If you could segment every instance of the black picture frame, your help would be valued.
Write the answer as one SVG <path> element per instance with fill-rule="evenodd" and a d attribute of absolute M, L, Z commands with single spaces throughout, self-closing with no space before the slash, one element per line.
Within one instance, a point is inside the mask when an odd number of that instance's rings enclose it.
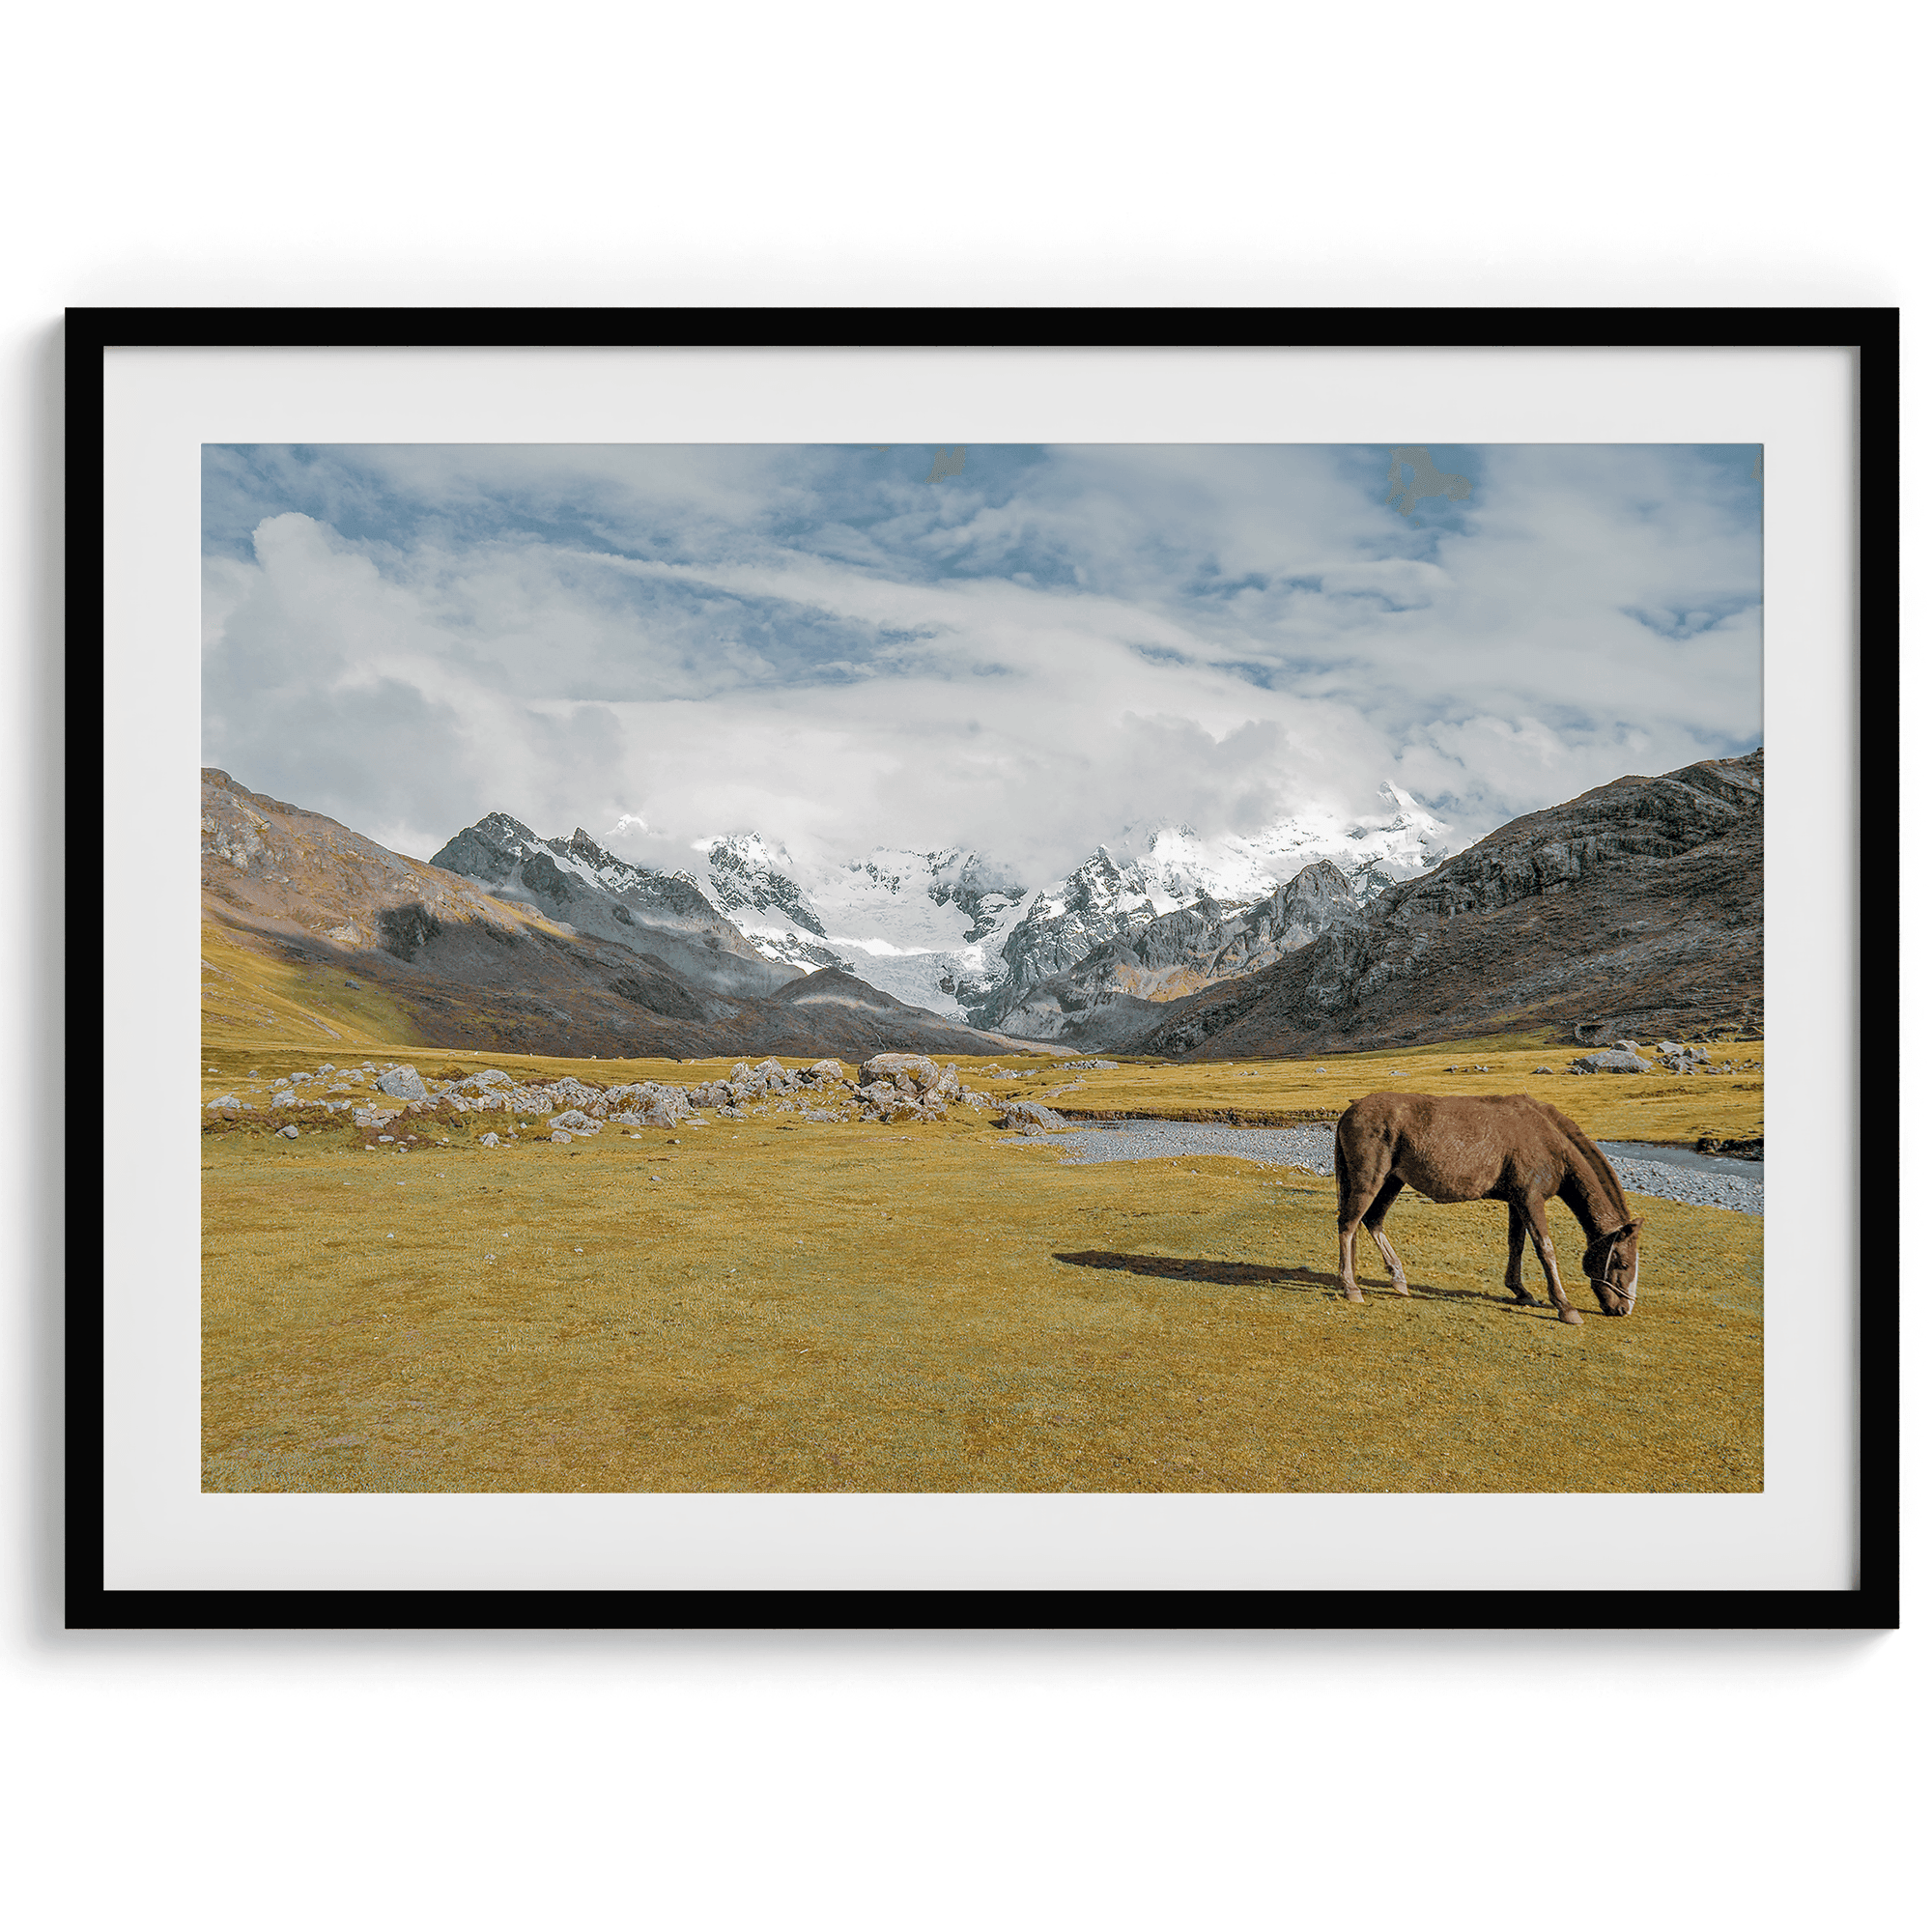
<path fill-rule="evenodd" d="M 67 823 L 73 851 L 99 850 L 105 836 L 95 692 L 104 664 L 104 360 L 112 349 L 764 347 L 1737 349 L 1829 347 L 1856 354 L 1856 823 L 1896 823 L 1899 765 L 1893 741 L 1865 731 L 1865 694 L 1877 694 L 1879 718 L 1898 677 L 1899 313 L 1891 308 L 1045 309 L 128 308 L 71 308 L 66 322 Z M 67 1179 L 65 1617 L 69 1629 L 801 1629 L 805 1628 L 1443 1629 L 1530 1628 L 1883 1630 L 1898 1626 L 1898 1244 L 1888 1177 L 1868 1168 L 1861 1183 L 1875 1209 L 1847 1231 L 1857 1287 L 1857 1494 L 1849 1509 L 1858 1581 L 1846 1590 L 949 1591 L 185 1590 L 108 1589 L 103 1573 L 103 1294 L 99 1229 L 112 1207 L 77 1161 Z M 1859 1015 L 1897 1012 L 1898 913 L 1895 894 L 1866 878 L 1860 845 L 1856 970 Z M 1896 1063 L 1885 1052 L 1853 1057 L 1854 1107 L 1863 1149 L 1892 1146 L 1900 1102 Z M 69 948 L 67 1012 L 98 1011 L 107 989 L 99 947 Z"/>

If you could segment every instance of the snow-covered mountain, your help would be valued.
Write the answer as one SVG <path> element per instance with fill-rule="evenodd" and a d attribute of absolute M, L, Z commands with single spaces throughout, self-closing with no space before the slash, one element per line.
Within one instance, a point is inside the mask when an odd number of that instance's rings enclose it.
<path fill-rule="evenodd" d="M 770 959 L 805 964 L 837 963 L 904 1001 L 981 1026 L 995 1026 L 1021 1006 L 1032 988 L 1068 971 L 1096 950 L 1208 900 L 1201 916 L 1188 918 L 1190 966 L 1204 974 L 1251 969 L 1302 936 L 1285 940 L 1266 921 L 1237 945 L 1245 915 L 1311 867 L 1326 861 L 1359 902 L 1434 867 L 1451 851 L 1447 829 L 1403 791 L 1384 783 L 1385 813 L 1360 820 L 1319 810 L 1282 820 L 1256 836 L 1204 839 L 1189 826 L 1144 823 L 1122 829 L 1065 877 L 1034 887 L 981 855 L 954 847 L 927 853 L 883 846 L 839 867 L 804 866 L 776 841 L 750 833 L 702 842 L 703 877 L 711 897 Z M 1136 997 L 1174 998 L 1203 982 L 1179 969 L 1141 976 Z"/>
<path fill-rule="evenodd" d="M 1281 820 L 1251 838 L 1232 835 L 1205 842 L 1187 825 L 1127 827 L 1114 844 L 1131 850 L 1143 875 L 1179 905 L 1206 895 L 1232 904 L 1253 903 L 1313 863 L 1325 859 L 1343 873 L 1359 898 L 1367 899 L 1395 882 L 1432 868 L 1450 854 L 1449 831 L 1407 794 L 1386 781 L 1378 790 L 1389 810 L 1376 817 L 1351 819 L 1320 806 Z"/>
<path fill-rule="evenodd" d="M 1448 857 L 1447 830 L 1406 794 L 1384 784 L 1385 813 L 1360 821 L 1313 810 L 1248 837 L 1204 838 L 1188 826 L 1146 823 L 1122 829 L 1062 879 L 1031 883 L 982 854 L 954 846 L 927 852 L 882 845 L 842 865 L 801 861 L 777 840 L 753 831 L 700 840 L 695 870 L 668 872 L 625 862 L 579 829 L 569 839 L 542 839 L 512 816 L 496 812 L 453 838 L 432 863 L 479 880 L 500 896 L 527 900 L 573 926 L 678 962 L 697 955 L 715 979 L 753 979 L 838 968 L 907 1004 L 981 1028 L 1058 1031 L 1105 982 L 1110 1000 L 1167 1001 L 1266 963 L 1311 939 L 1321 923 Z"/>
<path fill-rule="evenodd" d="M 836 964 L 897 998 L 951 1017 L 964 1017 L 960 984 L 1004 977 L 996 951 L 1034 895 L 1022 882 L 972 853 L 951 848 L 929 853 L 883 846 L 843 866 L 809 866 L 796 861 L 781 843 L 751 833 L 703 841 L 703 876 L 712 898 L 768 958 L 815 964 Z"/>

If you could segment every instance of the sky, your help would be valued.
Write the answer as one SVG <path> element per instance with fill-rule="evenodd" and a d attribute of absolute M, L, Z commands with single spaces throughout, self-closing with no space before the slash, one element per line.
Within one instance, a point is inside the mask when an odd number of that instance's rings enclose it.
<path fill-rule="evenodd" d="M 1184 822 L 1206 837 L 1255 833 L 1302 809 L 1376 813 L 1384 781 L 1413 795 L 1466 843 L 1511 818 L 1618 778 L 1751 751 L 1761 742 L 1761 499 L 1756 446 L 1437 445 L 1405 451 L 1392 501 L 1389 445 L 205 446 L 203 762 L 419 859 L 490 811 L 506 811 L 549 838 L 581 828 L 639 863 L 690 867 L 696 840 L 754 830 L 807 860 L 843 862 L 879 847 L 972 849 L 1024 882 L 1044 883 L 1129 826 Z M 1410 483 L 1460 478 L 1410 499 Z"/>

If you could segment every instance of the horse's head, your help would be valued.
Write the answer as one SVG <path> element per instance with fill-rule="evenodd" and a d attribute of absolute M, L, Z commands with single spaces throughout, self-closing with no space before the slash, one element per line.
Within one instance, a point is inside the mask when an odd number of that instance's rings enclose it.
<path fill-rule="evenodd" d="M 1605 1316 L 1626 1317 L 1634 1311 L 1639 1268 L 1638 1236 L 1644 1217 L 1638 1216 L 1592 1240 L 1584 1250 L 1583 1266 Z"/>

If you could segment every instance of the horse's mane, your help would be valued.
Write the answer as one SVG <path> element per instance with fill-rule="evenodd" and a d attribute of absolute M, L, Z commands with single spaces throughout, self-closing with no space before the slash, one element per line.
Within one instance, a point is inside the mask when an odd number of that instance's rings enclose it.
<path fill-rule="evenodd" d="M 1561 1125 L 1604 1189 L 1621 1220 L 1627 1221 L 1632 1217 L 1619 1180 L 1607 1158 L 1590 1138 L 1576 1123 L 1553 1107 L 1548 1110 Z"/>

